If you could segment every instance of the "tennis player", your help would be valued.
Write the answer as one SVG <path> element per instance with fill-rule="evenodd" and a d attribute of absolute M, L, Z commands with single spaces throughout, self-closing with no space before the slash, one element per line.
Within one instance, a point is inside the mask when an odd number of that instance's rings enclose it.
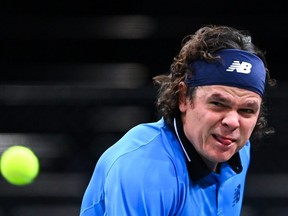
<path fill-rule="evenodd" d="M 268 126 L 263 111 L 263 104 L 266 85 L 273 85 L 274 81 L 270 78 L 264 53 L 252 43 L 249 33 L 226 26 L 218 26 L 208 25 L 200 28 L 195 33 L 184 38 L 180 52 L 175 57 L 171 65 L 169 73 L 154 77 L 154 82 L 159 89 L 156 106 L 160 116 L 156 122 L 140 124 L 131 129 L 116 143 L 106 150 L 97 162 L 94 172 L 83 197 L 80 216 L 100 216 L 104 215 L 113 216 L 165 216 L 172 215 L 185 216 L 240 215 L 243 200 L 245 181 L 250 161 L 250 150 L 252 139 L 273 132 Z"/>

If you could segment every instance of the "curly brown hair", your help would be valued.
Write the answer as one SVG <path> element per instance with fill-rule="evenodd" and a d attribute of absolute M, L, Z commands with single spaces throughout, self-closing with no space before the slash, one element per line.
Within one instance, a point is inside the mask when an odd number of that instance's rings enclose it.
<path fill-rule="evenodd" d="M 174 57 L 173 63 L 171 64 L 169 73 L 156 76 L 153 79 L 154 83 L 158 88 L 158 96 L 156 102 L 156 107 L 158 112 L 168 124 L 172 125 L 173 120 L 180 112 L 178 106 L 178 86 L 180 82 L 184 81 L 186 75 L 192 76 L 193 72 L 189 67 L 189 65 L 193 60 L 204 59 L 207 61 L 213 61 L 216 57 L 212 55 L 218 50 L 223 49 L 241 49 L 252 53 L 261 58 L 265 66 L 266 72 L 266 85 L 273 86 L 277 83 L 275 80 L 270 78 L 270 73 L 267 67 L 267 61 L 266 63 L 265 53 L 253 44 L 251 35 L 248 31 L 240 30 L 227 26 L 208 25 L 201 28 L 191 35 L 185 37 L 182 42 L 182 47 L 178 55 Z M 264 105 L 264 100 L 262 100 L 261 108 L 258 120 L 253 132 L 253 138 L 260 138 L 267 134 L 270 134 L 274 132 L 273 128 L 268 127 L 266 116 L 266 108 Z M 189 87 L 187 93 L 187 97 L 193 97 L 196 87 Z"/>

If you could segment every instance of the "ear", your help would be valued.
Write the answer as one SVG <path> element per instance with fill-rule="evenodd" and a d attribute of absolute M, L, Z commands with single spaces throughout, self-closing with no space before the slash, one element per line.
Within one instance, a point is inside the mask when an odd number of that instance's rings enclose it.
<path fill-rule="evenodd" d="M 182 113 L 185 112 L 186 112 L 187 104 L 187 96 L 186 98 L 187 92 L 187 87 L 185 83 L 184 82 L 180 82 L 178 86 L 179 93 L 178 94 L 178 101 L 179 109 Z"/>

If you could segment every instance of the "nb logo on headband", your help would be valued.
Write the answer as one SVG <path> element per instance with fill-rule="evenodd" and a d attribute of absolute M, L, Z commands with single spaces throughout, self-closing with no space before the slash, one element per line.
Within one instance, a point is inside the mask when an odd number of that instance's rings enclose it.
<path fill-rule="evenodd" d="M 251 72 L 252 64 L 248 63 L 249 62 L 244 62 L 244 60 L 241 64 L 240 62 L 235 60 L 228 68 L 228 69 L 225 70 L 229 72 L 234 72 L 232 71 L 236 70 L 236 72 L 240 73 L 249 74 Z"/>

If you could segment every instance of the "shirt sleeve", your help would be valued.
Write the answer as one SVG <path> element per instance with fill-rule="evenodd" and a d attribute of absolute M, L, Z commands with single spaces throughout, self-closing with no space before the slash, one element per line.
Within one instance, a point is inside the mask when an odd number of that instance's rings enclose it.
<path fill-rule="evenodd" d="M 173 164 L 161 159 L 153 159 L 139 160 L 132 160 L 128 163 L 120 159 L 118 162 L 113 165 L 106 179 L 104 188 L 105 194 L 105 207 L 107 215 L 138 215 L 161 216 L 174 215 L 173 212 L 177 212 L 178 189 L 177 178 Z"/>

